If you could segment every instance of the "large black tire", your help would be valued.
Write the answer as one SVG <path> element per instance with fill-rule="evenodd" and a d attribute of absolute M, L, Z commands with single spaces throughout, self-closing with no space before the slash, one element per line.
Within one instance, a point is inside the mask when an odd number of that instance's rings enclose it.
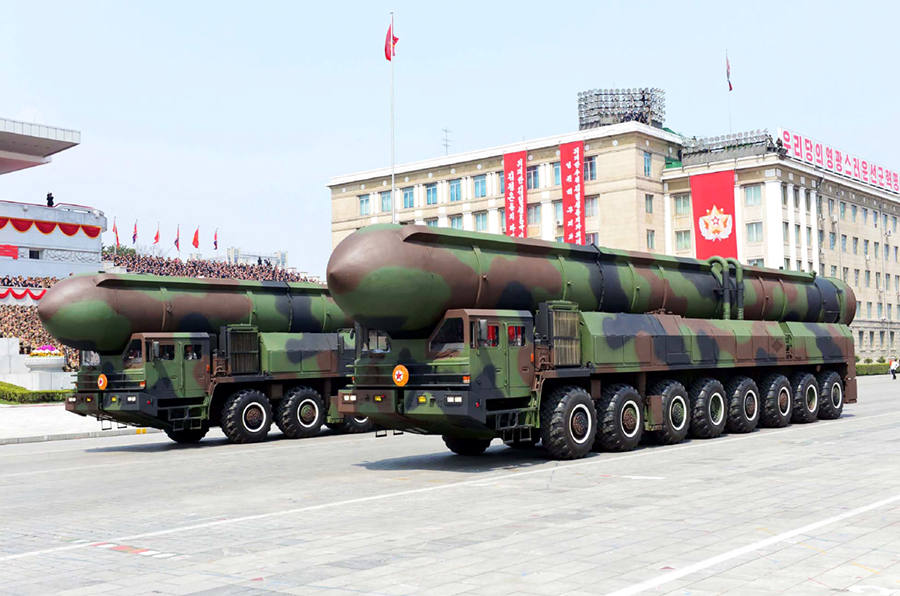
<path fill-rule="evenodd" d="M 819 387 L 815 377 L 811 374 L 799 372 L 791 376 L 791 384 L 793 391 L 793 410 L 791 418 L 792 422 L 797 423 L 810 423 L 818 420 L 819 402 Z"/>
<path fill-rule="evenodd" d="M 691 419 L 690 424 L 690 432 L 692 437 L 700 439 L 717 438 L 724 430 L 726 425 L 727 411 L 725 387 L 718 380 L 711 378 L 703 378 L 696 381 L 692 386 L 690 392 Z"/>
<path fill-rule="evenodd" d="M 764 393 L 763 400 L 763 407 L 761 411 L 759 425 L 763 427 L 774 428 L 783 428 L 790 424 L 793 400 L 790 382 L 784 375 L 774 374 L 763 378 L 761 386 Z"/>
<path fill-rule="evenodd" d="M 339 423 L 335 424 L 326 423 L 326 426 L 333 431 L 344 434 L 355 434 L 369 432 L 374 428 L 374 424 L 368 417 L 358 418 L 350 416 L 344 416 L 343 420 Z"/>
<path fill-rule="evenodd" d="M 656 443 L 662 445 L 669 445 L 678 443 L 685 439 L 689 431 L 690 425 L 690 418 L 687 391 L 680 382 L 672 380 L 662 380 L 652 386 L 649 395 L 662 395 L 663 419 L 664 429 L 650 432 L 647 435 Z"/>
<path fill-rule="evenodd" d="M 326 417 L 326 410 L 322 399 L 318 392 L 311 388 L 302 386 L 292 388 L 285 393 L 278 405 L 277 419 L 279 427 L 286 436 L 291 439 L 306 438 L 318 435 Z"/>
<path fill-rule="evenodd" d="M 817 380 L 819 388 L 819 405 L 818 418 L 831 420 L 841 418 L 844 403 L 843 398 L 844 389 L 841 377 L 835 371 L 823 371 L 818 374 Z"/>
<path fill-rule="evenodd" d="M 554 390 L 541 401 L 541 439 L 544 447 L 554 459 L 563 460 L 582 458 L 591 451 L 597 433 L 597 417 L 594 403 L 587 391 L 577 386 L 564 386 Z"/>
<path fill-rule="evenodd" d="M 264 440 L 269 432 L 273 419 L 272 408 L 267 398 L 259 391 L 251 389 L 244 389 L 236 392 L 227 398 L 223 408 L 221 426 L 224 433 L 229 440 L 234 443 L 252 443 Z"/>
<path fill-rule="evenodd" d="M 756 384 L 751 378 L 742 376 L 731 379 L 726 386 L 726 395 L 728 399 L 728 414 L 726 426 L 726 430 L 731 433 L 748 433 L 754 431 L 759 422 L 760 412 L 760 403 L 759 390 Z"/>
<path fill-rule="evenodd" d="M 466 438 L 443 435 L 442 438 L 448 448 L 453 452 L 459 455 L 468 456 L 475 456 L 483 454 L 486 449 L 490 446 L 492 440 L 488 439 Z"/>
<path fill-rule="evenodd" d="M 204 424 L 200 429 L 189 429 L 175 430 L 169 429 L 165 430 L 166 435 L 172 440 L 178 443 L 185 444 L 191 444 L 196 443 L 203 439 L 208 432 L 209 428 L 208 424 Z"/>
<path fill-rule="evenodd" d="M 593 447 L 596 452 L 601 450 L 619 452 L 630 451 L 636 448 L 640 441 L 644 426 L 643 401 L 640 395 L 634 387 L 624 384 L 616 384 L 602 389 L 601 397 L 596 404 L 598 420 L 598 429 Z"/>

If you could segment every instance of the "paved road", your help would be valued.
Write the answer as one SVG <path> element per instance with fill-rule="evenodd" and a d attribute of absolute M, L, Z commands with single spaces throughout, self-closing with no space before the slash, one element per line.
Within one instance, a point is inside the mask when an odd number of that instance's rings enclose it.
<path fill-rule="evenodd" d="M 496 444 L 480 459 L 450 455 L 438 437 L 323 436 L 303 441 L 275 440 L 260 445 L 232 446 L 217 436 L 196 446 L 177 446 L 160 434 L 0 447 L 0 595 L 160 594 L 253 595 L 273 594 L 469 596 L 649 594 L 822 595 L 838 592 L 900 596 L 900 383 L 870 378 L 861 381 L 860 403 L 846 408 L 844 419 L 665 447 L 645 447 L 628 454 L 600 454 L 575 462 L 548 462 L 539 450 L 515 451 Z"/>

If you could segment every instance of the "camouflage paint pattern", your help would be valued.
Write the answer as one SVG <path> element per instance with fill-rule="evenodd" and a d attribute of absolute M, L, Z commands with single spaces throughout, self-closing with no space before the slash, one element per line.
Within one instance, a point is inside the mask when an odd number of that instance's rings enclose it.
<path fill-rule="evenodd" d="M 452 308 L 487 308 L 535 310 L 542 301 L 564 300 L 576 303 L 582 311 L 629 313 L 665 312 L 691 318 L 723 318 L 724 306 L 721 267 L 708 261 L 508 237 L 498 235 L 428 227 L 378 223 L 354 232 L 336 247 L 327 266 L 327 282 L 336 303 L 361 324 L 387 332 L 393 337 L 416 337 L 429 330 Z M 755 320 L 818 322 L 849 324 L 856 311 L 855 296 L 842 280 L 820 278 L 810 274 L 744 266 L 744 319 Z M 728 283 L 730 309 L 734 316 L 738 308 L 736 286 L 732 278 Z"/>
<path fill-rule="evenodd" d="M 316 284 L 165 277 L 131 274 L 92 274 L 72 277 L 61 281 L 48 290 L 38 308 L 38 314 L 46 330 L 60 342 L 70 347 L 107 354 L 121 353 L 134 333 L 161 332 L 198 332 L 217 333 L 222 326 L 241 323 L 257 326 L 261 332 L 333 332 L 353 324 L 335 304 L 325 287 Z"/>

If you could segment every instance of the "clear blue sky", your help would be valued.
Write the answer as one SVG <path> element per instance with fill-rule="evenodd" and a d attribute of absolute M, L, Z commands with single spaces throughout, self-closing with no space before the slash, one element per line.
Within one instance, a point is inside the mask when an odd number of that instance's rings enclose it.
<path fill-rule="evenodd" d="M 441 128 L 450 127 L 453 153 L 576 130 L 576 93 L 587 88 L 657 86 L 667 92 L 667 126 L 697 136 L 728 133 L 725 50 L 729 51 L 735 90 L 731 95 L 733 131 L 785 126 L 892 168 L 900 168 L 897 104 L 898 8 L 894 3 L 798 2 L 619 2 L 573 3 L 549 2 L 359 2 L 6 2 L 0 4 L 0 116 L 81 130 L 82 146 L 56 156 L 53 164 L 0 177 L 0 199 L 40 201 L 49 190 L 61 201 L 93 205 L 118 218 L 121 239 L 130 243 L 131 225 L 138 218 L 142 242 L 148 242 L 161 220 L 164 245 L 171 246 L 176 224 L 181 223 L 183 247 L 200 224 L 205 255 L 211 255 L 211 231 L 219 227 L 220 248 L 236 244 L 249 251 L 289 250 L 291 265 L 322 275 L 330 250 L 329 177 L 389 165 L 389 65 L 382 53 L 390 9 L 396 11 L 396 146 L 398 163 L 443 155 Z"/>

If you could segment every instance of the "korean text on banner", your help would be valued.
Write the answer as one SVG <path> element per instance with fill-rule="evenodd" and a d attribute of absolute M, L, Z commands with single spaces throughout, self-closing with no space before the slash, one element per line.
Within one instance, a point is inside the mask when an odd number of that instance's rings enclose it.
<path fill-rule="evenodd" d="M 583 171 L 584 141 L 560 144 L 560 156 L 563 216 L 563 229 L 565 242 L 581 245 L 585 245 L 583 187 L 584 189 Z"/>
<path fill-rule="evenodd" d="M 696 175 L 690 177 L 690 185 L 694 218 L 694 231 L 696 242 L 696 258 L 705 259 L 715 256 L 737 258 L 737 244 L 734 232 L 734 170 L 728 171 Z"/>
<path fill-rule="evenodd" d="M 503 158 L 506 232 L 507 236 L 522 238 L 527 237 L 526 202 L 526 189 L 525 174 L 527 155 L 526 150 L 514 153 L 504 154 Z"/>

